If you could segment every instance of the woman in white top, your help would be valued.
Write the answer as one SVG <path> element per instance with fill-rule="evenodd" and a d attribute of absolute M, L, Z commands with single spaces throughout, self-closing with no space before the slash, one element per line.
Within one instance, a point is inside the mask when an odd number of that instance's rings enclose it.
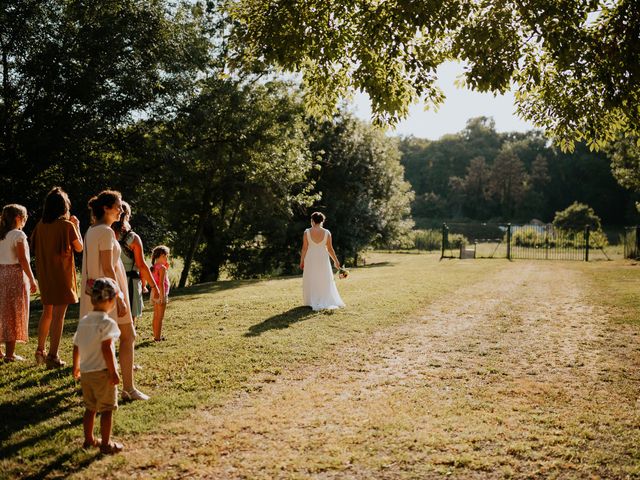
<path fill-rule="evenodd" d="M 311 228 L 305 230 L 303 237 L 303 243 L 301 255 L 300 267 L 303 271 L 303 305 L 310 306 L 313 310 L 336 309 L 345 306 L 337 290 L 329 259 L 333 260 L 335 267 L 339 269 L 340 265 L 332 245 L 331 233 L 323 227 L 325 216 L 319 212 L 314 212 L 311 216 Z"/>
<path fill-rule="evenodd" d="M 111 317 L 116 319 L 121 332 L 119 353 L 123 384 L 122 400 L 148 400 L 149 397 L 135 388 L 133 376 L 135 332 L 129 304 L 126 272 L 121 260 L 121 248 L 111 227 L 112 223 L 119 220 L 122 210 L 122 201 L 120 192 L 106 190 L 91 199 L 88 203 L 96 222 L 87 230 L 85 235 L 83 256 L 80 307 L 80 319 L 92 310 L 91 298 L 87 293 L 87 283 L 101 277 L 107 277 L 116 281 L 124 296 L 124 302 L 120 301 L 114 311 L 107 313 Z"/>
<path fill-rule="evenodd" d="M 0 351 L 0 358 L 5 362 L 24 361 L 23 357 L 15 354 L 16 342 L 26 342 L 28 337 L 29 303 L 29 292 L 35 293 L 37 289 L 37 284 L 30 266 L 30 257 L 27 237 L 22 231 L 27 219 L 27 212 L 25 207 L 15 204 L 11 204 L 4 207 L 0 218 L 0 342 L 4 342 L 6 347 L 6 355 Z"/>

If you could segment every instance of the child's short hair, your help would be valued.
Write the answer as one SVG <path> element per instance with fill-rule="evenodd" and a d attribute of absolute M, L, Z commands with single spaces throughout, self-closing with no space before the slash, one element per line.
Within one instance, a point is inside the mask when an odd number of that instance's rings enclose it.
<path fill-rule="evenodd" d="M 157 258 L 158 258 L 162 255 L 167 255 L 167 257 L 170 253 L 170 249 L 166 246 L 164 245 L 161 245 L 154 247 L 152 251 L 151 263 L 153 264 Z"/>
<path fill-rule="evenodd" d="M 92 286 L 91 293 L 91 299 L 93 304 L 105 301 L 114 299 L 118 295 L 120 291 L 116 283 L 112 278 L 102 277 L 95 280 Z"/>

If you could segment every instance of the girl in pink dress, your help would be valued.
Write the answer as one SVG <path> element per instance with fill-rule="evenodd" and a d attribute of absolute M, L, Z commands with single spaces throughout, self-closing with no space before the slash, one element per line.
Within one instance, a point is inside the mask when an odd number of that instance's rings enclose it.
<path fill-rule="evenodd" d="M 166 308 L 170 286 L 168 275 L 168 270 L 169 266 L 168 259 L 170 252 L 169 248 L 163 245 L 153 248 L 151 261 L 153 275 L 159 290 L 158 294 L 154 291 L 152 295 L 152 301 L 154 305 L 154 313 L 152 325 L 153 328 L 154 340 L 158 342 L 166 339 L 161 335 L 162 325 Z"/>

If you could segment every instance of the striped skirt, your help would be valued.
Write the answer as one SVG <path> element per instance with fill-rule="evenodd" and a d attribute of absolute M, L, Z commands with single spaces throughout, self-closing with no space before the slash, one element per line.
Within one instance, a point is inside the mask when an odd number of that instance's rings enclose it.
<path fill-rule="evenodd" d="M 26 342 L 28 338 L 29 304 L 29 281 L 19 264 L 0 264 L 0 342 Z"/>

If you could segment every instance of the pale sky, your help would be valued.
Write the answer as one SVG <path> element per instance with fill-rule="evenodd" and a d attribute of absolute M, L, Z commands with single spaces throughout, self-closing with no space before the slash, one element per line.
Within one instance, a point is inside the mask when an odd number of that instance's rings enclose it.
<path fill-rule="evenodd" d="M 461 89 L 454 85 L 454 81 L 463 71 L 462 65 L 457 63 L 449 62 L 438 68 L 438 86 L 444 91 L 446 99 L 437 112 L 433 110 L 425 111 L 422 103 L 411 106 L 409 117 L 388 133 L 392 135 L 412 136 L 436 140 L 445 134 L 456 133 L 463 130 L 469 118 L 481 116 L 493 117 L 495 124 L 497 132 L 524 131 L 535 129 L 533 125 L 518 118 L 515 114 L 514 97 L 512 92 L 498 96 L 488 93 L 478 93 L 465 88 Z M 371 121 L 369 97 L 364 94 L 357 94 L 353 102 L 353 111 L 360 118 Z"/>

